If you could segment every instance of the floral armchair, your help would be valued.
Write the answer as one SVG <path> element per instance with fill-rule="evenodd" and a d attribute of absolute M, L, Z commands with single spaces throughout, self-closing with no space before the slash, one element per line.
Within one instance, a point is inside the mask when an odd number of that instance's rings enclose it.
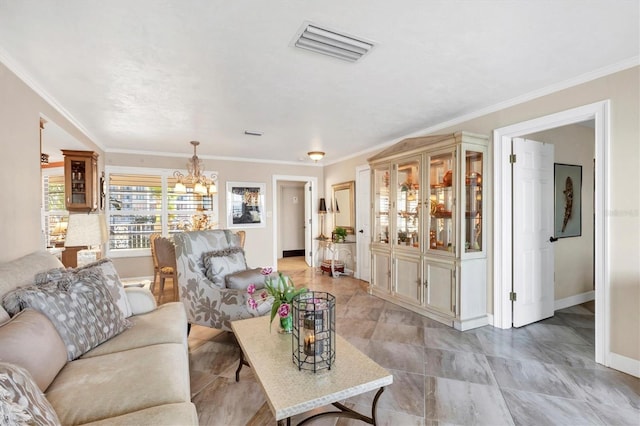
<path fill-rule="evenodd" d="M 244 240 L 244 235 L 228 230 L 205 230 L 173 234 L 176 250 L 177 277 L 180 301 L 184 304 L 189 323 L 231 331 L 231 321 L 265 315 L 270 312 L 271 304 L 267 303 L 260 305 L 257 310 L 249 307 L 247 303 L 249 296 L 245 288 L 226 288 L 224 278 L 219 274 L 212 279 L 210 272 L 205 264 L 206 255 L 212 253 L 241 252 L 244 261 L 244 253 L 240 250 L 243 246 Z M 250 272 L 244 263 L 243 268 Z"/>

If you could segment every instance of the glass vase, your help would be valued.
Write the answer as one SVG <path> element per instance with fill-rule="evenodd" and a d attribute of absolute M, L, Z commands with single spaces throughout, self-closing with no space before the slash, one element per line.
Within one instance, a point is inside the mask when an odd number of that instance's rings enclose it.
<path fill-rule="evenodd" d="M 280 328 L 279 332 L 284 334 L 288 334 L 292 332 L 293 324 L 292 317 L 290 313 L 288 316 L 284 317 L 280 317 Z"/>

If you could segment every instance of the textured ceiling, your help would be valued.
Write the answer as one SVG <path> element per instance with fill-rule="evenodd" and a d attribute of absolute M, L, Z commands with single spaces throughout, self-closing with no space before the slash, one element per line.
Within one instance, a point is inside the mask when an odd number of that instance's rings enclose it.
<path fill-rule="evenodd" d="M 238 157 L 311 163 L 306 157 L 307 150 L 326 151 L 325 164 L 376 147 L 428 127 L 621 63 L 637 62 L 639 51 L 639 2 L 635 0 L 485 0 L 397 0 L 252 1 L 174 0 L 57 0 L 0 0 L 0 60 L 51 98 L 106 151 L 190 154 L 189 140 L 200 140 L 199 156 Z M 349 63 L 291 47 L 291 41 L 304 20 L 375 41 L 376 47 L 359 62 Z M 244 135 L 245 130 L 265 132 L 261 137 Z"/>

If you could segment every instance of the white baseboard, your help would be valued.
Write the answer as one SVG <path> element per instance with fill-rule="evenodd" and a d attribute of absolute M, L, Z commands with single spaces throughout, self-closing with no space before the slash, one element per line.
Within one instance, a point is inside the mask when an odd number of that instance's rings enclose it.
<path fill-rule="evenodd" d="M 633 359 L 611 352 L 609 355 L 610 364 L 609 367 L 618 370 L 636 377 L 640 378 L 640 360 Z"/>
<path fill-rule="evenodd" d="M 492 314 L 487 314 L 487 318 L 488 324 L 495 327 L 494 320 L 494 315 Z"/>
<path fill-rule="evenodd" d="M 588 292 L 568 297 L 563 299 L 555 300 L 554 305 L 554 310 L 559 310 L 591 301 L 595 300 L 595 291 L 590 291 Z"/>

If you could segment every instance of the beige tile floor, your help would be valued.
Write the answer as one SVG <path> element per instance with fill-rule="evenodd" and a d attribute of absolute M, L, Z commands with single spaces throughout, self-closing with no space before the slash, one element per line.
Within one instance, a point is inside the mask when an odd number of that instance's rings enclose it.
<path fill-rule="evenodd" d="M 292 277 L 296 285 L 332 293 L 337 297 L 337 327 L 340 334 L 373 359 L 393 373 L 395 382 L 383 394 L 378 405 L 379 424 L 388 425 L 466 424 L 491 425 L 640 425 L 640 380 L 594 363 L 594 318 L 592 305 L 580 305 L 556 312 L 554 317 L 519 329 L 501 330 L 489 326 L 465 332 L 457 331 L 366 293 L 366 283 L 347 277 L 333 278 L 310 269 L 298 258 L 286 258 L 278 267 Z M 231 333 L 194 326 L 189 337 L 192 400 L 196 405 L 201 425 L 274 425 L 275 421 L 250 368 L 243 368 L 239 384 L 233 379 L 240 352 Z M 370 409 L 372 394 L 349 399 L 346 404 L 364 412 Z M 346 419 L 323 419 L 312 424 L 329 425 L 364 424 Z M 172 300 L 172 287 L 168 284 L 162 301 Z"/>

